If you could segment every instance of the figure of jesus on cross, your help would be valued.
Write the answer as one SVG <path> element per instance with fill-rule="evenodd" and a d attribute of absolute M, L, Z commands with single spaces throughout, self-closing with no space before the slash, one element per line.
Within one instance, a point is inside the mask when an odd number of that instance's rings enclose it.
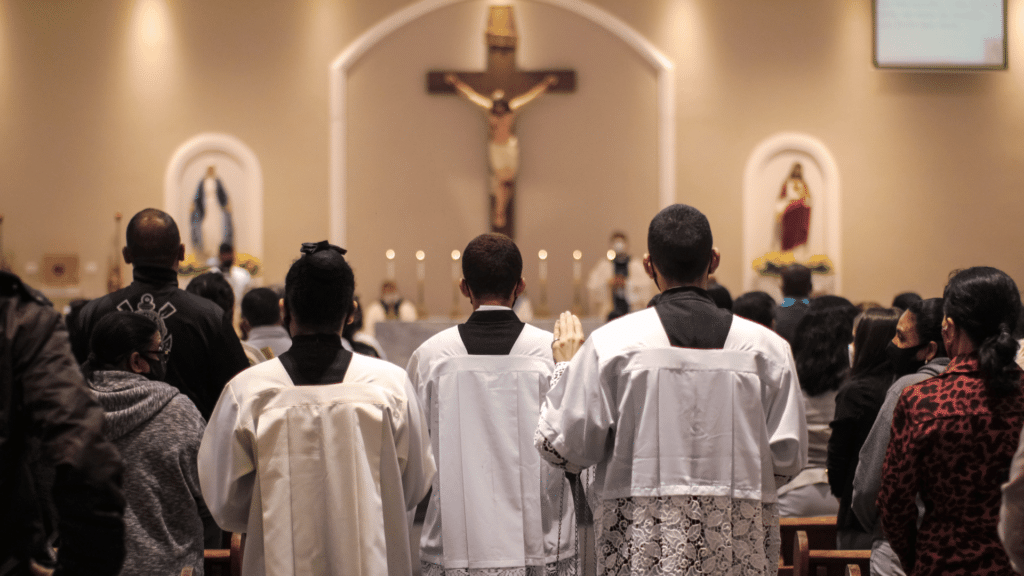
<path fill-rule="evenodd" d="M 486 111 L 489 127 L 489 147 L 488 154 L 490 167 L 492 192 L 494 200 L 492 223 L 495 229 L 505 228 L 507 224 L 506 212 L 514 190 L 514 185 L 518 170 L 519 156 L 518 140 L 515 134 L 515 125 L 518 110 L 542 94 L 550 87 L 557 83 L 557 76 L 549 75 L 527 92 L 510 100 L 501 89 L 495 90 L 489 98 L 480 94 L 452 73 L 445 75 L 445 80 L 456 88 L 460 94 Z"/>
<path fill-rule="evenodd" d="M 572 92 L 575 88 L 575 72 L 571 70 L 520 71 L 515 68 L 515 50 L 517 39 L 510 6 L 491 6 L 486 35 L 488 46 L 488 68 L 486 72 L 464 72 L 434 71 L 427 73 L 428 92 L 436 94 L 456 93 L 484 110 L 488 120 L 488 159 L 491 177 L 491 230 L 513 237 L 513 203 L 516 180 L 519 170 L 519 144 L 515 133 L 519 110 L 546 92 Z"/>

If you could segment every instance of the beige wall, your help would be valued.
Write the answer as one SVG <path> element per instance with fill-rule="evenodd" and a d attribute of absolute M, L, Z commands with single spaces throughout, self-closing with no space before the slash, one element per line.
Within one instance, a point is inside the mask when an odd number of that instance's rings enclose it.
<path fill-rule="evenodd" d="M 0 208 L 4 216 L 4 251 L 13 253 L 18 273 L 45 253 L 73 252 L 99 265 L 99 273 L 84 275 L 82 289 L 89 296 L 100 294 L 115 210 L 127 214 L 162 203 L 164 169 L 176 147 L 198 132 L 225 132 L 242 139 L 259 157 L 264 173 L 266 282 L 280 282 L 301 241 L 326 238 L 329 143 L 328 65 L 351 41 L 408 2 L 379 0 L 140 2 L 7 0 L 0 4 Z M 677 65 L 677 198 L 707 212 L 724 256 L 719 279 L 738 292 L 742 273 L 741 189 L 744 164 L 757 143 L 780 131 L 802 131 L 826 143 L 838 162 L 842 185 L 845 292 L 851 299 L 888 301 L 896 291 L 911 289 L 937 296 L 950 269 L 977 264 L 995 265 L 1024 281 L 1015 235 L 1023 215 L 1020 135 L 1024 112 L 1020 2 L 1009 2 L 1009 71 L 972 74 L 916 74 L 874 70 L 871 63 L 870 3 L 857 0 L 757 2 L 702 0 L 599 0 L 594 2 L 646 36 Z M 460 52 L 461 42 L 479 43 L 479 29 L 465 30 L 417 48 L 479 2 L 470 2 L 433 15 L 382 43 L 410 54 L 371 51 L 352 71 L 352 135 L 365 144 L 349 156 L 361 169 L 351 172 L 349 242 L 365 298 L 384 272 L 380 256 L 385 248 L 445 255 L 483 229 L 483 125 L 473 108 L 453 98 L 428 97 L 420 93 L 424 66 L 476 67 L 483 55 Z M 654 210 L 653 110 L 635 107 L 653 95 L 653 79 L 624 48 L 590 25 L 560 15 L 568 29 L 547 27 L 558 9 L 521 0 L 522 66 L 566 65 L 581 70 L 580 92 L 538 101 L 519 126 L 524 146 L 520 240 L 533 278 L 536 249 L 546 248 L 562 262 L 551 269 L 568 271 L 568 251 L 579 245 L 592 259 L 610 228 L 625 227 L 641 245 L 645 222 Z M 434 313 L 448 312 L 448 265 L 430 267 L 430 305 Z M 643 189 L 631 203 L 606 205 L 628 187 Z M 554 306 L 568 305 L 565 280 L 551 294 Z M 593 88 L 616 76 L 624 79 L 607 94 Z M 534 31 L 545 50 L 528 51 L 527 40 Z M 615 149 L 608 140 L 641 143 Z M 402 283 L 412 292 L 410 266 Z M 571 148 L 574 165 L 560 159 Z M 602 113 L 618 103 L 619 116 Z M 388 113 L 404 114 L 392 126 Z M 620 161 L 633 172 L 612 169 Z M 379 129 L 380 141 L 364 138 Z"/>

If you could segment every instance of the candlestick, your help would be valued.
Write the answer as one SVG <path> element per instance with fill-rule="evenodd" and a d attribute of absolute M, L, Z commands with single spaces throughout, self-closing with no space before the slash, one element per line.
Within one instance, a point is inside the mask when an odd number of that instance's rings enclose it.
<path fill-rule="evenodd" d="M 582 317 L 585 313 L 582 298 L 582 268 L 581 264 L 582 254 L 581 250 L 575 250 L 572 255 L 573 257 L 573 302 L 571 312 L 577 316 Z"/>
<path fill-rule="evenodd" d="M 460 309 L 460 292 L 459 285 L 461 277 L 461 269 L 459 260 L 461 256 L 460 250 L 453 250 L 451 254 L 452 262 L 452 302 L 450 312 L 450 318 L 454 320 L 461 316 Z"/>
<path fill-rule="evenodd" d="M 386 275 L 387 279 L 393 281 L 395 280 L 395 264 L 394 260 L 396 255 L 395 251 L 393 249 L 389 249 L 385 252 L 386 260 L 387 258 Z"/>
<path fill-rule="evenodd" d="M 457 282 L 461 277 L 461 271 L 460 260 L 461 254 L 459 250 L 453 250 L 451 254 L 452 262 L 452 279 Z"/>
<path fill-rule="evenodd" d="M 424 251 L 420 250 L 415 253 L 415 257 L 417 261 L 417 268 L 416 266 L 418 280 L 425 280 L 425 255 Z"/>
<path fill-rule="evenodd" d="M 417 264 L 417 307 L 418 317 L 422 319 L 427 317 L 427 312 L 425 302 L 425 252 L 420 250 L 415 253 Z"/>
<path fill-rule="evenodd" d="M 538 252 L 539 264 L 538 272 L 539 280 L 539 301 L 535 312 L 538 318 L 547 318 L 550 314 L 547 302 L 547 259 L 548 255 L 547 251 L 542 249 Z"/>

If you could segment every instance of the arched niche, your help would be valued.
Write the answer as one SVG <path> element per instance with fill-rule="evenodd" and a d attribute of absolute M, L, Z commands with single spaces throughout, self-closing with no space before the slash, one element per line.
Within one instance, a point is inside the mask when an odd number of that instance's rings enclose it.
<path fill-rule="evenodd" d="M 837 163 L 824 143 L 810 135 L 785 131 L 771 136 L 755 146 L 746 164 L 743 182 L 743 239 L 744 271 L 743 284 L 745 290 L 763 290 L 780 300 L 781 296 L 778 278 L 762 276 L 754 268 L 754 261 L 777 249 L 773 242 L 775 231 L 775 203 L 794 163 L 800 162 L 812 201 L 809 236 L 806 248 L 797 251 L 797 261 L 803 262 L 818 255 L 826 255 L 831 262 L 834 272 L 824 275 L 814 274 L 814 291 L 842 294 L 841 197 L 840 178 Z"/>
<path fill-rule="evenodd" d="M 201 133 L 184 142 L 173 154 L 166 169 L 164 188 L 164 210 L 173 216 L 178 224 L 187 255 L 196 255 L 190 233 L 190 222 L 193 200 L 208 168 L 214 166 L 226 192 L 231 206 L 236 253 L 263 258 L 263 180 L 261 166 L 255 153 L 239 139 L 231 135 L 219 133 Z M 205 207 L 204 231 L 219 230 L 222 216 L 221 207 L 215 202 Z M 222 239 L 221 234 L 216 231 L 212 234 L 204 234 L 204 243 L 209 251 L 215 254 Z"/>

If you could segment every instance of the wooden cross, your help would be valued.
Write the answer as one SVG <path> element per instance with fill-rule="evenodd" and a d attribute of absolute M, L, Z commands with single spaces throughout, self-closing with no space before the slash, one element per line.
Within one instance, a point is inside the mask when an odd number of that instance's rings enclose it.
<path fill-rule="evenodd" d="M 427 91 L 431 94 L 458 94 L 459 90 L 448 79 L 453 75 L 475 93 L 489 97 L 499 90 L 504 92 L 504 100 L 513 101 L 537 89 L 550 79 L 554 83 L 547 85 L 542 92 L 570 93 L 576 91 L 576 71 L 565 69 L 522 71 L 515 67 L 515 52 L 518 38 L 514 26 L 512 6 L 491 6 L 485 39 L 488 47 L 488 62 L 486 72 L 432 71 L 427 73 Z M 512 237 L 514 228 L 514 175 L 513 180 L 503 183 L 509 200 L 503 221 L 496 221 L 494 216 L 497 197 L 492 189 L 491 202 L 491 230 Z M 491 119 L 491 131 L 495 131 L 495 121 Z M 516 165 L 518 160 L 518 149 L 516 149 Z M 492 179 L 495 172 L 492 164 Z"/>

